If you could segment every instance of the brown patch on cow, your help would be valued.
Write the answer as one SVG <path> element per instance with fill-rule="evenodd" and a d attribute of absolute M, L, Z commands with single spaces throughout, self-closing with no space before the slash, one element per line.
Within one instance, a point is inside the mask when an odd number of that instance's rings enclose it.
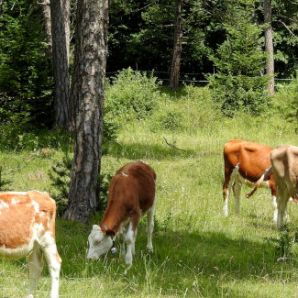
<path fill-rule="evenodd" d="M 32 236 L 32 228 L 35 223 L 43 225 L 44 229 L 49 232 L 55 237 L 55 228 L 56 206 L 55 201 L 50 198 L 49 194 L 45 192 L 43 193 L 36 191 L 29 191 L 31 192 L 24 193 L 10 192 L 0 193 L 0 247 L 2 246 L 13 249 L 23 245 L 28 244 Z M 34 209 L 37 207 L 38 210 Z"/>
<path fill-rule="evenodd" d="M 55 227 L 56 209 L 56 205 L 55 201 L 51 198 L 47 192 L 30 191 L 29 193 L 28 191 L 28 196 L 33 200 L 38 203 L 39 207 L 39 210 L 40 214 L 38 214 L 37 220 L 41 223 L 42 223 L 45 228 L 52 233 L 53 237 L 55 237 Z M 41 215 L 44 213 L 46 216 Z"/>
<path fill-rule="evenodd" d="M 249 181 L 253 183 L 257 182 L 267 169 L 271 167 L 270 155 L 272 148 L 268 146 L 251 142 L 240 140 L 232 140 L 225 144 L 224 149 L 224 172 L 225 178 L 223 186 L 224 196 L 227 191 L 229 183 L 233 170 L 237 167 L 239 167 L 239 172 L 242 177 Z M 276 191 L 276 187 L 274 179 L 272 174 L 268 176 L 268 180 L 269 186 L 271 190 L 272 195 L 275 195 Z"/>
<path fill-rule="evenodd" d="M 30 199 L 23 195 L 19 197 L 14 195 L 8 194 L 0 194 L 0 202 L 8 203 L 9 208 L 1 208 L 0 221 L 0 247 L 2 246 L 13 249 L 23 245 L 27 244 L 30 239 L 32 235 L 32 230 L 33 218 L 35 211 Z M 13 198 L 20 200 L 16 205 L 12 204 L 11 202 Z"/>
<path fill-rule="evenodd" d="M 100 225 L 103 232 L 117 234 L 122 223 L 129 219 L 130 219 L 133 225 L 133 229 L 135 229 L 142 214 L 152 207 L 155 196 L 155 186 L 156 174 L 150 166 L 140 161 L 129 163 L 117 170 L 115 175 L 112 179 L 109 188 L 108 205 Z"/>
<path fill-rule="evenodd" d="M 10 192 L 12 193 L 6 192 L 8 193 L 0 193 L 0 200 L 10 205 L 11 203 L 12 205 L 12 199 L 21 200 L 23 203 L 30 202 L 30 198 L 25 194 L 21 194 L 21 195 L 16 193 Z"/>

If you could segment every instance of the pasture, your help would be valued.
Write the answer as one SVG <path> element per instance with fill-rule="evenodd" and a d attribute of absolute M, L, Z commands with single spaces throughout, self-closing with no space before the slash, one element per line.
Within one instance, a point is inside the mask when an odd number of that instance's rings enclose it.
<path fill-rule="evenodd" d="M 292 124 L 273 108 L 263 116 L 257 117 L 239 115 L 232 119 L 224 118 L 214 110 L 206 96 L 207 91 L 201 89 L 196 100 L 190 100 L 187 96 L 179 98 L 168 95 L 155 112 L 145 120 L 124 121 L 116 143 L 110 146 L 102 160 L 102 170 L 106 173 L 112 173 L 126 162 L 139 159 L 146 161 L 154 168 L 157 174 L 157 192 L 156 223 L 153 241 L 154 253 L 150 256 L 146 251 L 145 219 L 141 222 L 136 243 L 136 252 L 132 268 L 124 275 L 125 265 L 122 256 L 109 254 L 99 261 L 86 261 L 86 241 L 92 224 L 99 221 L 101 214 L 97 214 L 90 221 L 89 227 L 57 218 L 57 245 L 62 259 L 61 284 L 60 291 L 61 297 L 77 298 L 86 297 L 268 297 L 297 297 L 298 289 L 298 258 L 293 245 L 293 257 L 286 262 L 277 262 L 278 255 L 275 242 L 270 239 L 279 239 L 280 233 L 276 231 L 272 221 L 271 197 L 268 190 L 259 189 L 251 199 L 243 197 L 249 188 L 243 187 L 240 216 L 236 216 L 233 207 L 233 196 L 230 200 L 230 216 L 224 219 L 222 211 L 223 204 L 222 193 L 223 167 L 222 152 L 224 143 L 233 138 L 240 138 L 274 146 L 287 143 L 297 145 L 297 134 Z M 0 151 L 0 164 L 3 170 L 3 178 L 10 180 L 9 188 L 19 191 L 33 189 L 52 191 L 48 173 L 52 165 L 63 156 L 63 150 L 54 148 L 44 155 L 41 150 Z M 22 260 L 10 262 L 0 259 L 0 297 L 15 298 L 24 296 L 28 284 L 26 263 Z M 181 114 L 181 125 L 175 128 L 158 126 L 158 121 L 165 119 L 166 110 Z M 47 297 L 50 284 L 46 266 L 38 288 L 37 297 Z M 298 205 L 289 204 L 289 214 L 291 219 L 290 228 L 294 231 L 298 224 Z M 174 144 L 175 149 L 165 143 L 164 136 L 169 143 Z"/>

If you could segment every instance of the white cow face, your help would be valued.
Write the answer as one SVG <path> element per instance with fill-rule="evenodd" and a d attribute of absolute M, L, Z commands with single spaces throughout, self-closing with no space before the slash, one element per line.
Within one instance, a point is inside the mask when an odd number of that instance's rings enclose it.
<path fill-rule="evenodd" d="M 93 225 L 93 227 L 89 236 L 88 237 L 88 246 L 89 244 L 87 255 L 87 259 L 97 260 L 101 255 L 105 254 L 112 248 L 113 244 L 111 237 L 102 232 L 101 228 L 97 225 Z"/>

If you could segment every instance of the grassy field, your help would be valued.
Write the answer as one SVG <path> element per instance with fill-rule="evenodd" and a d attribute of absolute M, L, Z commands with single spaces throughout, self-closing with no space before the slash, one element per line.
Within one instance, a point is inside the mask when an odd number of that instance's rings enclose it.
<path fill-rule="evenodd" d="M 128 161 L 141 159 L 149 163 L 157 171 L 157 195 L 156 228 L 153 241 L 154 252 L 151 256 L 146 253 L 145 220 L 141 222 L 136 245 L 136 253 L 133 265 L 128 274 L 124 275 L 125 265 L 122 257 L 109 255 L 95 263 L 85 261 L 86 243 L 91 224 L 96 223 L 101 219 L 99 214 L 92 218 L 88 227 L 58 219 L 57 228 L 58 248 L 63 260 L 61 279 L 61 297 L 77 298 L 88 297 L 245 297 L 298 297 L 298 276 L 296 246 L 293 244 L 293 256 L 288 262 L 277 262 L 278 255 L 275 244 L 270 238 L 278 239 L 279 235 L 272 222 L 272 210 L 269 190 L 260 190 L 250 199 L 243 198 L 241 202 L 241 216 L 235 216 L 233 208 L 233 199 L 230 200 L 230 217 L 224 218 L 222 214 L 222 188 L 223 172 L 222 149 L 225 142 L 233 138 L 241 138 L 274 146 L 284 143 L 298 144 L 294 126 L 281 117 L 271 113 L 265 116 L 255 118 L 242 114 L 233 119 L 223 119 L 218 112 L 213 112 L 203 97 L 195 101 L 188 98 L 163 101 L 156 112 L 146 120 L 126 123 L 122 128 L 117 141 L 117 145 L 112 146 L 102 160 L 103 171 L 111 173 Z M 4 170 L 3 177 L 10 180 L 10 188 L 16 190 L 38 189 L 51 191 L 51 187 L 48 172 L 52 164 L 63 157 L 62 151 L 53 149 L 46 156 L 39 151 L 0 152 L 0 164 Z M 0 259 L 0 297 L 23 297 L 26 292 L 28 284 L 26 262 L 23 260 L 10 262 Z M 159 124 L 167 110 L 182 114 L 183 124 L 173 130 L 161 128 Z M 45 268 L 36 297 L 47 297 L 51 281 Z M 290 227 L 293 231 L 298 225 L 298 206 L 292 203 L 289 207 Z M 172 148 L 165 143 L 164 137 L 179 149 Z M 244 188 L 243 193 L 249 189 Z"/>

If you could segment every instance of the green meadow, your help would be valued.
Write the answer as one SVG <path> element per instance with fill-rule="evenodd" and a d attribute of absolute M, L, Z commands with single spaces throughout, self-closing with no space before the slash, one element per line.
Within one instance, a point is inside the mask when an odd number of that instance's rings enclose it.
<path fill-rule="evenodd" d="M 223 166 L 222 149 L 227 140 L 238 138 L 275 146 L 286 143 L 298 145 L 296 123 L 288 121 L 284 108 L 287 98 L 281 89 L 274 99 L 270 110 L 258 117 L 240 113 L 233 118 L 225 118 L 211 101 L 208 88 L 193 88 L 191 95 L 186 89 L 175 95 L 164 92 L 157 108 L 143 120 L 122 117 L 120 130 L 116 142 L 108 146 L 102 160 L 102 172 L 111 174 L 126 162 L 140 159 L 150 164 L 157 172 L 157 203 L 153 243 L 154 249 L 153 255 L 146 252 L 145 218 L 140 224 L 132 268 L 125 274 L 124 258 L 119 254 L 107 256 L 97 261 L 86 261 L 86 241 L 92 224 L 100 222 L 101 214 L 97 214 L 90 219 L 90 224 L 86 226 L 57 218 L 57 245 L 63 261 L 61 275 L 60 296 L 69 298 L 104 297 L 280 297 L 298 297 L 298 258 L 296 244 L 292 245 L 290 258 L 285 262 L 278 262 L 279 255 L 277 245 L 281 235 L 276 229 L 272 221 L 273 212 L 269 190 L 260 189 L 249 200 L 243 196 L 250 189 L 243 186 L 240 217 L 235 215 L 233 197 L 230 198 L 230 216 L 224 219 L 222 210 L 223 204 L 222 194 Z M 65 155 L 62 146 L 50 146 L 46 149 L 0 150 L 0 164 L 2 168 L 2 178 L 9 181 L 7 188 L 20 191 L 34 189 L 54 192 L 49 176 L 50 168 Z M 26 260 L 10 261 L 0 259 L 0 297 L 15 298 L 24 297 L 29 286 Z M 46 265 L 35 297 L 48 297 L 50 281 Z M 298 225 L 298 206 L 289 202 L 290 230 L 294 232 Z M 120 250 L 121 242 L 117 241 L 117 246 Z"/>

